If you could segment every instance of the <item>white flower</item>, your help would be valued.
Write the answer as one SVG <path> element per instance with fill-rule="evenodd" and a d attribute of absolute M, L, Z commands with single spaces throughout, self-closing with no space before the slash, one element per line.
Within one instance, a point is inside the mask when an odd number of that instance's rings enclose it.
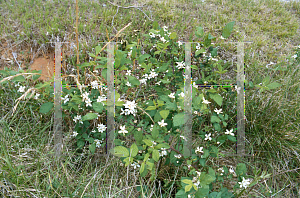
<path fill-rule="evenodd" d="M 92 101 L 88 98 L 86 101 L 85 99 L 86 105 L 87 108 L 89 106 L 92 107 L 91 103 Z"/>
<path fill-rule="evenodd" d="M 18 92 L 25 92 L 25 86 L 20 86 Z"/>
<path fill-rule="evenodd" d="M 152 142 L 154 146 L 158 144 L 154 141 L 150 141 Z"/>
<path fill-rule="evenodd" d="M 179 69 L 182 69 L 183 68 L 184 70 L 185 66 L 185 62 L 183 61 L 181 62 L 177 62 L 175 63 L 179 65 L 175 66 Z"/>
<path fill-rule="evenodd" d="M 201 173 L 202 172 L 196 171 L 195 171 L 198 177 L 200 177 Z"/>
<path fill-rule="evenodd" d="M 169 37 L 171 34 L 171 32 L 167 33 L 168 35 Z"/>
<path fill-rule="evenodd" d="M 91 82 L 91 85 L 93 89 L 97 89 L 99 86 L 97 82 L 98 81 L 95 81 Z"/>
<path fill-rule="evenodd" d="M 223 168 L 219 168 L 218 171 L 221 171 L 220 175 L 223 175 L 224 171 Z"/>
<path fill-rule="evenodd" d="M 138 167 L 139 167 L 141 166 L 137 163 L 135 162 L 132 164 L 130 165 L 134 167 L 135 170 L 137 166 Z"/>
<path fill-rule="evenodd" d="M 132 50 L 128 52 L 128 56 L 130 57 L 132 53 Z"/>
<path fill-rule="evenodd" d="M 146 84 L 147 79 L 144 78 L 144 79 L 139 80 L 141 84 L 142 83 Z"/>
<path fill-rule="evenodd" d="M 153 69 L 150 73 L 149 77 L 152 78 L 154 78 L 159 75 L 155 73 Z"/>
<path fill-rule="evenodd" d="M 165 121 L 163 120 L 160 122 L 157 123 L 162 127 L 166 126 L 168 124 L 163 122 Z"/>
<path fill-rule="evenodd" d="M 198 44 L 196 47 L 197 50 L 200 50 L 200 46 L 201 47 L 199 43 Z"/>
<path fill-rule="evenodd" d="M 194 114 L 198 114 L 198 112 L 196 111 L 194 111 Z"/>
<path fill-rule="evenodd" d="M 94 142 L 96 142 L 96 147 L 100 148 L 101 144 L 99 144 L 103 142 L 101 140 L 95 139 Z"/>
<path fill-rule="evenodd" d="M 82 124 L 83 124 L 82 120 L 81 119 L 81 115 L 77 115 L 73 120 L 76 124 L 77 120 Z"/>
<path fill-rule="evenodd" d="M 150 131 L 154 130 L 153 129 L 153 126 L 155 125 L 151 125 Z"/>
<path fill-rule="evenodd" d="M 124 134 L 129 132 L 126 130 L 125 129 L 125 124 L 124 126 L 120 126 L 120 130 L 121 129 L 118 133 L 123 133 L 123 135 L 126 135 Z"/>
<path fill-rule="evenodd" d="M 239 90 L 240 92 L 241 87 L 237 88 L 237 86 L 235 86 L 235 88 L 238 94 L 239 94 Z"/>
<path fill-rule="evenodd" d="M 296 54 L 291 57 L 296 59 L 297 58 L 297 54 Z"/>
<path fill-rule="evenodd" d="M 193 177 L 193 180 L 192 181 L 194 185 L 198 188 L 199 184 L 200 186 L 200 181 L 198 181 L 197 177 Z"/>
<path fill-rule="evenodd" d="M 183 136 L 179 136 L 186 141 L 188 140 Z"/>
<path fill-rule="evenodd" d="M 170 98 L 175 98 L 174 94 L 175 96 L 175 93 L 172 93 L 168 95 Z"/>
<path fill-rule="evenodd" d="M 93 130 L 90 132 L 94 133 L 97 131 Z"/>
<path fill-rule="evenodd" d="M 222 109 L 218 110 L 215 108 L 215 110 L 214 110 L 217 114 L 222 113 Z"/>
<path fill-rule="evenodd" d="M 81 95 L 83 99 L 83 100 L 87 100 L 88 99 L 88 95 L 90 95 L 86 92 Z"/>
<path fill-rule="evenodd" d="M 97 126 L 98 132 L 103 133 L 106 129 L 107 127 L 106 126 L 102 124 L 98 124 L 98 128 Z"/>
<path fill-rule="evenodd" d="M 193 87 L 197 89 L 198 87 L 199 86 L 194 83 L 196 82 L 193 82 Z"/>
<path fill-rule="evenodd" d="M 155 38 L 155 34 L 151 32 L 149 34 L 151 38 Z"/>
<path fill-rule="evenodd" d="M 205 139 L 203 140 L 207 140 L 211 141 L 212 140 L 211 136 L 211 132 L 210 134 L 205 134 Z"/>
<path fill-rule="evenodd" d="M 165 155 L 166 156 L 167 155 L 167 151 L 166 150 L 162 150 L 160 154 L 159 152 L 160 156 L 164 156 Z"/>
<path fill-rule="evenodd" d="M 104 95 L 100 96 L 98 96 L 97 102 L 107 101 L 106 100 L 106 96 Z M 102 102 L 102 104 L 103 104 L 103 103 Z"/>
<path fill-rule="evenodd" d="M 183 44 L 182 43 L 181 41 L 178 41 L 178 45 L 179 47 Z"/>
<path fill-rule="evenodd" d="M 203 153 L 202 149 L 204 148 L 202 147 L 197 147 L 197 150 L 196 148 L 195 153 Z"/>
<path fill-rule="evenodd" d="M 229 172 L 233 174 L 235 174 L 235 172 L 233 168 L 231 167 L 230 166 Z"/>
<path fill-rule="evenodd" d="M 128 111 L 128 114 L 132 113 L 135 117 L 136 110 L 135 109 L 136 106 L 135 101 L 129 102 L 131 101 L 126 101 L 126 104 L 122 104 L 126 107 L 124 108 L 128 108 L 124 111 Z"/>
<path fill-rule="evenodd" d="M 232 129 L 229 131 L 226 129 L 225 135 L 226 134 L 234 136 L 233 129 Z"/>
<path fill-rule="evenodd" d="M 16 85 L 15 83 L 15 87 L 20 86 L 19 82 L 20 83 L 19 81 Z"/>
<path fill-rule="evenodd" d="M 245 179 L 243 176 L 243 181 L 241 182 L 237 182 L 240 184 L 240 188 L 244 187 L 245 189 L 249 186 L 250 182 L 250 179 Z"/>
<path fill-rule="evenodd" d="M 204 84 L 208 83 L 209 82 L 205 81 Z"/>
<path fill-rule="evenodd" d="M 131 85 L 128 81 L 126 84 L 127 86 L 131 86 Z"/>
<path fill-rule="evenodd" d="M 177 154 L 179 155 L 174 155 L 174 157 L 179 158 L 177 159 L 181 158 L 181 154 Z"/>
<path fill-rule="evenodd" d="M 38 98 L 40 95 L 38 92 L 35 97 L 34 98 L 34 99 L 38 99 Z"/>
<path fill-rule="evenodd" d="M 160 81 L 154 84 L 160 85 L 161 81 Z"/>
<path fill-rule="evenodd" d="M 71 136 L 75 137 L 79 134 L 75 131 L 73 131 L 73 135 Z"/>
<path fill-rule="evenodd" d="M 124 75 L 131 75 L 131 70 L 127 70 L 127 73 Z"/>
<path fill-rule="evenodd" d="M 226 39 L 222 36 L 219 38 L 224 39 Z"/>
<path fill-rule="evenodd" d="M 161 37 L 160 39 L 164 44 L 166 41 L 164 37 Z"/>
<path fill-rule="evenodd" d="M 184 97 L 185 94 L 182 92 L 179 94 L 181 97 Z"/>
<path fill-rule="evenodd" d="M 168 27 L 167 26 L 163 26 L 164 31 L 169 31 L 167 29 Z"/>
<path fill-rule="evenodd" d="M 207 104 L 212 103 L 210 102 L 207 100 L 205 100 L 204 96 L 203 98 L 203 102 L 201 103 Z"/>
<path fill-rule="evenodd" d="M 69 101 L 68 95 L 69 97 L 68 93 L 65 97 L 66 98 L 62 98 L 60 99 L 64 100 L 64 104 Z"/>

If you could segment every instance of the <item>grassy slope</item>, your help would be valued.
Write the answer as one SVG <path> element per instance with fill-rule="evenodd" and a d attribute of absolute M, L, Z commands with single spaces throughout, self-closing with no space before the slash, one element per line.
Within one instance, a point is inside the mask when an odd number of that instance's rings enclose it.
<path fill-rule="evenodd" d="M 238 1 L 220 1 L 192 2 L 174 1 L 170 3 L 161 3 L 157 1 L 140 1 L 135 3 L 144 5 L 143 11 L 151 18 L 158 21 L 161 27 L 165 25 L 171 30 L 182 36 L 181 40 L 193 40 L 192 36 L 196 27 L 200 25 L 207 32 L 218 38 L 221 34 L 222 29 L 229 21 L 236 21 L 234 29 L 235 33 L 227 40 L 234 41 L 253 41 L 253 44 L 245 44 L 246 79 L 259 83 L 265 76 L 270 76 L 272 82 L 278 82 L 284 85 L 276 90 L 263 93 L 253 90 L 246 91 L 246 133 L 253 149 L 257 150 L 254 158 L 249 159 L 252 165 L 268 171 L 276 175 L 263 184 L 259 185 L 251 194 L 255 196 L 268 196 L 269 187 L 275 196 L 295 197 L 299 196 L 299 170 L 291 171 L 300 165 L 299 148 L 299 105 L 298 101 L 299 89 L 299 64 L 291 65 L 292 59 L 286 58 L 293 55 L 293 49 L 300 44 L 299 29 L 300 3 L 289 3 L 285 5 L 279 2 L 263 1 L 254 2 Z M 14 116 L 8 115 L 1 123 L 1 127 L 4 132 L 1 141 L 1 157 L 6 158 L 7 162 L 1 160 L 0 165 L 11 185 L 20 190 L 10 194 L 22 196 L 35 194 L 39 197 L 54 197 L 65 196 L 77 191 L 80 196 L 86 187 L 85 195 L 89 197 L 94 195 L 107 197 L 106 193 L 114 193 L 128 186 L 134 187 L 136 181 L 134 177 L 121 169 L 117 169 L 116 161 L 113 157 L 110 161 L 100 160 L 95 156 L 91 157 L 83 156 L 76 157 L 71 153 L 70 148 L 62 164 L 56 166 L 50 163 L 50 157 L 45 154 L 49 145 L 48 131 L 52 131 L 53 117 L 49 116 L 40 117 L 37 113 L 38 107 L 34 102 L 29 102 L 25 106 L 22 102 Z M 0 34 L 1 44 L 7 43 L 18 44 L 20 52 L 31 47 L 35 53 L 42 44 L 51 40 L 51 34 L 75 43 L 75 36 L 72 29 L 75 24 L 75 6 L 66 1 L 55 6 L 48 4 L 44 7 L 38 3 L 25 3 L 19 0 L 18 5 L 10 6 L 1 2 Z M 105 3 L 107 7 L 80 4 L 79 9 L 81 18 L 79 27 L 80 43 L 87 43 L 82 52 L 90 51 L 96 43 L 95 39 L 106 41 L 106 30 L 112 35 L 130 22 L 134 23 L 123 33 L 123 39 L 130 41 L 137 41 L 133 30 L 140 29 L 140 36 L 151 27 L 151 23 L 140 10 L 119 8 L 118 13 L 116 7 L 106 2 L 100 1 L 99 5 Z M 13 107 L 18 96 L 16 91 L 1 90 L 1 117 L 7 114 Z M 217 39 L 216 43 L 222 45 L 220 58 L 230 60 L 236 51 L 234 45 L 221 44 L 221 40 Z M 266 64 L 271 62 L 278 63 L 269 67 L 274 68 L 280 65 L 288 70 L 284 71 L 276 71 L 266 68 Z M 134 196 L 135 189 L 131 194 L 132 187 L 121 192 L 121 196 L 128 195 Z M 54 50 L 47 43 L 42 50 L 47 51 Z M 119 2 L 119 5 L 128 6 L 135 2 Z M 66 137 L 65 144 L 70 145 L 74 140 Z M 179 172 L 176 180 L 180 180 L 180 176 L 185 174 Z M 236 159 L 228 158 L 223 161 L 229 160 L 235 163 Z M 109 185 L 112 181 L 115 186 L 110 189 Z M 28 65 L 29 59 L 24 61 L 24 65 Z M 58 184 L 68 182 L 68 186 Z M 113 18 L 115 30 L 111 24 Z M 97 171 L 97 178 L 92 178 Z M 7 150 L 7 154 L 3 151 L 5 146 Z M 176 179 L 171 174 L 171 180 Z M 169 172 L 176 173 L 176 169 Z M 49 187 L 51 181 L 53 188 Z M 57 13 L 52 12 L 57 9 Z M 113 172 L 109 170 L 119 170 Z M 70 10 L 67 5 L 71 6 Z"/>

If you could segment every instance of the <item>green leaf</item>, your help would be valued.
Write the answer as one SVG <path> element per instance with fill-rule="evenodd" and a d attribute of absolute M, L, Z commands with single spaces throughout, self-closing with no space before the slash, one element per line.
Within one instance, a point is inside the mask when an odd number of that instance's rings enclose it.
<path fill-rule="evenodd" d="M 236 168 L 236 172 L 237 176 L 240 176 L 245 174 L 247 170 L 246 167 L 247 166 L 243 163 L 239 163 Z"/>
<path fill-rule="evenodd" d="M 219 123 L 213 123 L 214 129 L 219 132 L 221 129 L 221 127 Z"/>
<path fill-rule="evenodd" d="M 137 143 L 140 144 L 143 138 L 143 132 L 141 131 L 135 131 L 134 133 L 134 137 Z"/>
<path fill-rule="evenodd" d="M 25 80 L 24 76 L 20 75 L 21 76 L 17 76 L 13 78 L 13 81 L 16 82 L 24 82 Z"/>
<path fill-rule="evenodd" d="M 275 82 L 270 84 L 269 84 L 266 86 L 270 89 L 274 89 L 278 87 L 282 86 L 282 84 Z M 249 82 L 249 84 L 250 84 L 250 83 Z M 253 84 L 252 83 L 252 85 L 253 85 Z"/>
<path fill-rule="evenodd" d="M 217 56 L 217 48 L 213 48 L 213 50 L 211 52 L 211 56 L 213 57 Z"/>
<path fill-rule="evenodd" d="M 204 168 L 206 161 L 206 159 L 205 158 L 201 158 L 199 161 L 201 166 L 203 166 Z"/>
<path fill-rule="evenodd" d="M 220 121 L 220 119 L 216 116 L 211 116 L 211 122 L 214 123 L 219 123 Z"/>
<path fill-rule="evenodd" d="M 152 137 L 155 139 L 157 139 L 158 135 L 159 135 L 159 131 L 158 126 L 156 123 L 153 127 L 153 128 L 151 132 Z"/>
<path fill-rule="evenodd" d="M 175 39 L 177 36 L 176 32 L 172 32 L 170 35 L 170 39 Z"/>
<path fill-rule="evenodd" d="M 90 63 L 88 62 L 84 63 L 77 65 L 81 68 L 87 67 L 90 66 Z"/>
<path fill-rule="evenodd" d="M 145 140 L 141 140 L 148 146 L 152 146 L 153 142 L 152 144 L 151 140 L 147 139 L 143 139 Z"/>
<path fill-rule="evenodd" d="M 231 32 L 232 32 L 235 21 L 231 21 L 233 22 L 229 22 L 224 28 L 222 33 L 222 37 L 226 39 L 230 36 Z"/>
<path fill-rule="evenodd" d="M 201 186 L 203 186 L 211 184 L 216 178 L 216 177 L 205 173 L 204 171 L 202 174 L 201 172 L 200 178 L 200 182 Z"/>
<path fill-rule="evenodd" d="M 173 118 L 173 123 L 174 127 L 182 125 L 185 123 L 184 117 L 184 113 L 178 113 L 180 114 L 176 114 Z"/>
<path fill-rule="evenodd" d="M 187 194 L 184 189 L 180 189 L 175 195 L 175 198 L 187 198 L 188 195 Z"/>
<path fill-rule="evenodd" d="M 235 137 L 230 135 L 227 135 L 228 140 L 233 141 L 231 142 L 236 142 L 237 141 Z"/>
<path fill-rule="evenodd" d="M 132 76 L 126 76 L 128 77 L 128 81 L 129 81 L 131 85 L 136 85 L 136 86 L 140 85 L 140 81 L 136 78 Z"/>
<path fill-rule="evenodd" d="M 213 37 L 209 32 L 208 39 L 210 40 L 216 38 L 214 37 Z"/>
<path fill-rule="evenodd" d="M 91 120 L 96 119 L 98 117 L 97 114 L 93 113 L 87 113 L 86 115 L 82 117 L 82 121 Z"/>
<path fill-rule="evenodd" d="M 78 148 L 82 148 L 85 144 L 85 141 L 81 140 L 78 140 L 77 142 L 77 146 Z"/>
<path fill-rule="evenodd" d="M 40 108 L 39 112 L 44 114 L 48 113 L 53 107 L 55 105 L 51 102 L 48 102 L 43 104 L 42 104 Z"/>
<path fill-rule="evenodd" d="M 135 143 L 131 145 L 130 150 L 131 155 L 129 156 L 134 157 L 138 154 L 138 150 L 139 151 L 137 146 Z"/>
<path fill-rule="evenodd" d="M 145 162 L 142 162 L 140 169 L 140 174 L 144 172 L 145 166 Z"/>
<path fill-rule="evenodd" d="M 187 184 L 193 184 L 192 180 L 186 179 L 185 179 L 181 181 L 184 183 Z"/>
<path fill-rule="evenodd" d="M 164 120 L 168 117 L 169 113 L 169 110 L 162 110 L 159 112 L 161 116 Z"/>
<path fill-rule="evenodd" d="M 266 85 L 267 84 L 268 84 L 270 80 L 270 76 L 266 76 L 263 80 L 262 84 Z"/>
<path fill-rule="evenodd" d="M 223 98 L 218 94 L 211 94 L 209 95 L 211 99 L 213 99 L 219 106 L 223 106 L 222 105 Z"/>
<path fill-rule="evenodd" d="M 144 158 L 144 162 L 146 162 L 148 159 L 150 155 L 151 154 L 147 153 Z"/>
<path fill-rule="evenodd" d="M 148 161 L 145 163 L 149 166 L 148 167 L 147 169 L 151 171 L 153 169 L 154 163 L 153 163 L 149 161 Z"/>
<path fill-rule="evenodd" d="M 154 21 L 153 24 L 153 28 L 154 30 L 158 30 L 159 26 L 158 22 L 156 21 Z"/>
<path fill-rule="evenodd" d="M 154 149 L 152 153 L 152 157 L 157 163 L 158 161 L 160 156 L 159 155 L 159 151 L 155 149 Z"/>
<path fill-rule="evenodd" d="M 185 192 L 186 192 L 190 191 L 193 185 L 194 184 L 190 184 L 190 185 L 185 186 Z"/>
<path fill-rule="evenodd" d="M 107 68 L 104 68 L 101 73 L 102 77 L 105 79 L 107 79 Z"/>
<path fill-rule="evenodd" d="M 155 110 L 157 108 L 154 106 L 150 106 L 145 109 L 146 110 Z"/>
<path fill-rule="evenodd" d="M 128 157 L 129 155 L 129 153 L 128 149 L 122 146 L 118 146 L 114 148 L 114 151 L 113 155 L 120 157 Z"/>
<path fill-rule="evenodd" d="M 140 56 L 138 60 L 139 64 L 144 63 L 145 59 L 151 57 L 149 54 L 144 54 Z M 145 65 L 142 66 L 145 67 Z"/>
<path fill-rule="evenodd" d="M 93 144 L 90 144 L 89 147 L 90 152 L 93 154 L 95 153 L 96 146 L 94 142 Z"/>
<path fill-rule="evenodd" d="M 202 38 L 204 36 L 204 32 L 203 28 L 199 26 L 199 27 L 196 28 L 196 32 L 195 33 L 198 38 Z"/>
<path fill-rule="evenodd" d="M 101 49 L 101 45 L 100 47 L 99 45 L 95 47 L 96 56 L 97 55 L 98 55 Z"/>
<path fill-rule="evenodd" d="M 202 198 L 207 197 L 207 196 L 209 192 L 209 186 L 205 186 L 201 188 L 198 188 L 197 192 L 195 194 L 195 198 Z"/>
<path fill-rule="evenodd" d="M 95 54 L 91 53 L 88 53 L 89 56 L 95 58 L 96 57 Z"/>
<path fill-rule="evenodd" d="M 103 109 L 103 105 L 100 101 L 100 103 L 96 102 L 94 102 L 92 106 L 95 111 L 99 113 L 102 113 Z"/>

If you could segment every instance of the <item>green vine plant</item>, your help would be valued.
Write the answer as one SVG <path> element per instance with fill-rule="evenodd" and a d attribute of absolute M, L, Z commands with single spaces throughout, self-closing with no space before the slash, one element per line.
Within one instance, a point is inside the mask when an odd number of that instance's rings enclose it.
<path fill-rule="evenodd" d="M 225 89 L 219 88 L 199 89 L 197 84 L 218 83 L 222 75 L 227 71 L 221 60 L 216 60 L 217 48 L 212 46 L 211 41 L 216 38 L 210 34 L 204 35 L 203 27 L 197 27 L 195 34 L 198 39 L 203 39 L 191 49 L 197 51 L 193 54 L 192 71 L 201 73 L 201 79 L 194 81 L 192 88 L 192 103 L 193 121 L 196 117 L 196 123 L 201 120 L 200 128 L 193 127 L 193 136 L 200 142 L 194 143 L 191 151 L 193 156 L 187 157 L 183 155 L 183 145 L 177 144 L 186 140 L 182 132 L 184 124 L 184 81 L 185 57 L 184 44 L 178 38 L 175 32 L 168 32 L 167 27 L 160 28 L 158 23 L 154 22 L 143 43 L 136 42 L 126 45 L 125 51 L 119 50 L 114 51 L 115 59 L 115 116 L 117 120 L 119 131 L 115 133 L 114 148 L 109 151 L 120 159 L 126 167 L 130 165 L 139 169 L 140 177 L 151 175 L 150 180 L 154 181 L 157 176 L 155 171 L 159 161 L 164 162 L 166 166 L 183 167 L 188 173 L 188 177 L 181 177 L 180 187 L 176 194 L 177 198 L 196 197 L 241 197 L 245 192 L 249 193 L 254 185 L 271 176 L 264 172 L 259 176 L 259 171 L 255 171 L 254 176 L 246 175 L 247 169 L 245 163 L 240 163 L 235 167 L 229 169 L 225 166 L 218 169 L 208 163 L 215 158 L 219 159 L 221 145 L 229 141 L 236 143 L 234 124 L 230 119 L 234 115 L 224 111 L 224 95 Z M 104 119 L 107 108 L 105 80 L 107 72 L 107 57 L 100 57 L 101 46 L 95 46 L 95 53 L 88 53 L 95 60 L 78 65 L 81 70 L 87 69 L 92 77 L 88 87 L 81 86 L 80 82 L 75 82 L 79 87 L 63 88 L 62 100 L 63 117 L 65 121 L 68 117 L 74 121 L 75 125 L 72 136 L 76 139 L 76 148 L 81 149 L 88 145 L 90 153 L 94 154 L 98 149 L 106 147 L 106 124 Z M 40 92 L 43 98 L 49 100 L 40 106 L 40 113 L 49 114 L 53 107 L 53 85 L 49 82 L 36 84 L 30 96 L 28 91 L 23 98 L 38 98 L 40 94 L 34 95 L 34 91 Z M 7 83 L 12 79 L 16 82 L 24 82 L 26 76 L 4 70 L 0 72 L 5 76 L 15 75 L 1 79 L 0 83 Z M 221 39 L 227 39 L 231 34 L 234 24 L 234 20 L 225 26 L 222 33 Z M 258 86 L 263 90 L 274 89 L 281 85 L 277 83 L 270 83 L 267 78 L 263 84 Z M 222 183 L 226 180 L 231 180 L 234 176 L 238 179 L 231 193 Z M 32 80 L 36 80 L 40 76 L 40 72 L 31 72 Z M 170 139 L 178 141 L 175 147 Z M 19 85 L 22 93 L 26 87 Z M 62 84 L 73 84 L 64 80 Z M 222 186 L 215 191 L 214 186 Z M 137 68 L 132 74 L 131 68 Z M 250 81 L 249 86 L 254 87 Z M 127 72 L 124 76 L 123 71 Z"/>

